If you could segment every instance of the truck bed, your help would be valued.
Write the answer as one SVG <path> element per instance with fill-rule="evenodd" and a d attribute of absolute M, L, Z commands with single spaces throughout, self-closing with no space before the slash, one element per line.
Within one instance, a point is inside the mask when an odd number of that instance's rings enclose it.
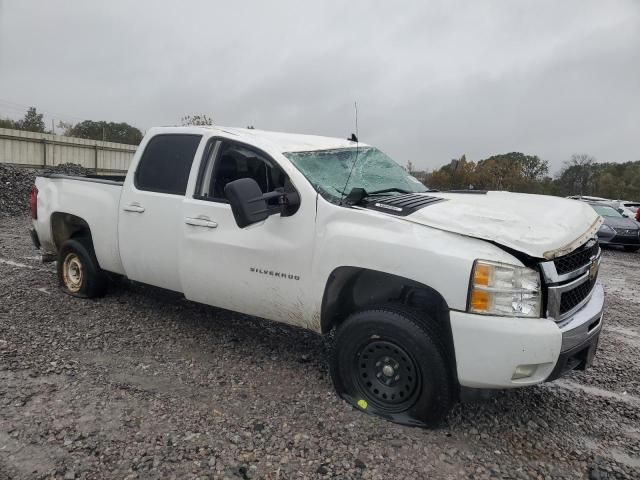
<path fill-rule="evenodd" d="M 34 224 L 44 252 L 48 254 L 55 254 L 57 250 L 55 240 L 52 236 L 52 224 L 61 221 L 68 221 L 72 216 L 82 220 L 89 226 L 98 263 L 102 269 L 116 273 L 124 274 L 118 247 L 118 216 L 120 197 L 125 176 L 103 175 L 93 175 L 81 176 L 51 173 L 45 173 L 36 177 L 36 186 L 38 190 L 38 217 Z"/>

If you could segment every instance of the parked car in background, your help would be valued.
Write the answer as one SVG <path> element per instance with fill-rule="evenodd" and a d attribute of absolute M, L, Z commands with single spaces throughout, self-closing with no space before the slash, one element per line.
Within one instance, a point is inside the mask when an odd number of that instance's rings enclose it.
<path fill-rule="evenodd" d="M 635 220 L 625 217 L 612 205 L 604 202 L 588 202 L 597 213 L 603 218 L 604 222 L 600 227 L 598 231 L 598 239 L 601 245 L 622 246 L 626 251 L 637 252 L 640 248 L 640 225 Z"/>
<path fill-rule="evenodd" d="M 617 210 L 624 216 L 638 221 L 638 213 L 640 205 L 640 202 L 634 202 L 622 200 L 616 200 L 612 202 Z"/>
<path fill-rule="evenodd" d="M 640 208 L 640 202 L 624 200 L 617 200 L 613 201 L 615 202 L 621 206 L 625 207 L 635 212 Z"/>

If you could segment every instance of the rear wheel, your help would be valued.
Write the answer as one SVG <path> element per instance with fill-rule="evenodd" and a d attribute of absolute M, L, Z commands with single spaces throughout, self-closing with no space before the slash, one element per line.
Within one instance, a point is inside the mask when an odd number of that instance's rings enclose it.
<path fill-rule="evenodd" d="M 402 307 L 386 306 L 380 308 L 359 312 L 350 316 L 338 329 L 331 360 L 331 374 L 336 389 L 342 397 L 357 408 L 402 424 L 435 426 L 445 418 L 454 400 L 456 390 L 451 372 L 446 348 L 436 324 L 424 314 Z"/>
<path fill-rule="evenodd" d="M 640 251 L 640 247 L 634 246 L 624 246 L 624 250 L 628 252 L 637 252 L 639 249 Z"/>
<path fill-rule="evenodd" d="M 106 276 L 99 266 L 90 239 L 85 237 L 75 238 L 64 242 L 60 250 L 57 263 L 57 270 L 59 283 L 63 291 L 70 295 L 83 298 L 93 298 L 103 295 L 106 289 L 107 281 Z"/>

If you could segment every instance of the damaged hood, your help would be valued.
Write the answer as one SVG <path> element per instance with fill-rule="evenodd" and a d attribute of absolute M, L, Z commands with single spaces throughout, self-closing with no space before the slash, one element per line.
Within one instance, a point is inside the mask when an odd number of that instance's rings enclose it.
<path fill-rule="evenodd" d="M 405 217 L 405 220 L 435 228 L 472 237 L 487 240 L 534 257 L 550 259 L 567 254 L 596 234 L 603 219 L 587 204 L 579 201 L 544 195 L 521 194 L 499 191 L 483 193 L 459 193 L 429 192 L 425 194 L 447 200 L 428 205 Z"/>

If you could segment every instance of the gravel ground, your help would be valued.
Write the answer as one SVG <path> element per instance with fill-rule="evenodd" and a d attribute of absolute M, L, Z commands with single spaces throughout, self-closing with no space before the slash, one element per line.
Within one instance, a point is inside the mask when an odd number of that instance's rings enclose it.
<path fill-rule="evenodd" d="M 0 478 L 280 478 L 520 478 L 525 479 L 588 478 L 595 479 L 640 479 L 640 286 L 639 254 L 606 250 L 600 276 L 607 290 L 606 322 L 593 368 L 541 386 L 499 393 L 484 402 L 457 406 L 444 427 L 434 431 L 398 426 L 353 410 L 333 393 L 324 358 L 324 339 L 305 331 L 184 301 L 179 295 L 122 281 L 103 300 L 80 300 L 63 295 L 57 288 L 53 264 L 41 264 L 27 234 L 28 220 L 22 217 L 0 217 Z"/>

